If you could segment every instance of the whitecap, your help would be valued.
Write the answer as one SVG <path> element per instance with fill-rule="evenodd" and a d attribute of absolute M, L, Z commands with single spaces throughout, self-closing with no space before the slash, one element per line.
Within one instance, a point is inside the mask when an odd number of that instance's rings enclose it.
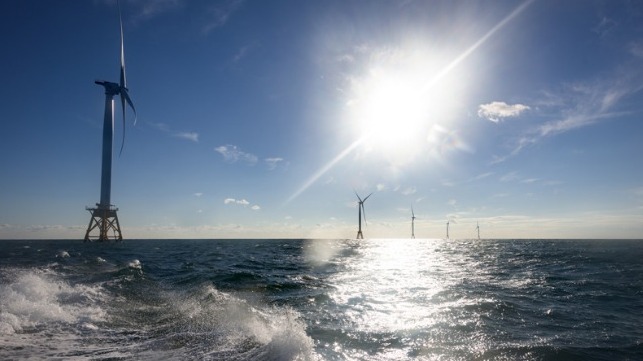
<path fill-rule="evenodd" d="M 52 323 L 62 323 L 74 326 L 81 322 L 98 322 L 105 319 L 105 312 L 96 303 L 96 299 L 103 296 L 99 286 L 71 285 L 62 280 L 53 271 L 33 270 L 27 271 L 16 271 L 9 275 L 10 283 L 0 285 L 0 333 L 9 333 L 20 332 L 26 329 Z"/>

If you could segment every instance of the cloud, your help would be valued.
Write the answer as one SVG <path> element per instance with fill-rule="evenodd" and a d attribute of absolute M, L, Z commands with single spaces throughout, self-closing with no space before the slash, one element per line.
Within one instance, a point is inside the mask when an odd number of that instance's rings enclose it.
<path fill-rule="evenodd" d="M 238 161 L 242 161 L 248 163 L 249 165 L 253 165 L 257 163 L 258 157 L 255 155 L 241 151 L 237 146 L 228 144 L 215 148 L 214 150 L 219 153 L 223 156 L 225 161 L 230 163 L 234 163 Z"/>
<path fill-rule="evenodd" d="M 193 195 L 197 197 L 200 197 L 204 194 L 200 192 L 195 193 Z"/>
<path fill-rule="evenodd" d="M 181 132 L 173 134 L 176 138 L 177 137 L 189 140 L 194 142 L 198 142 L 198 140 L 199 134 L 195 132 Z"/>
<path fill-rule="evenodd" d="M 264 160 L 268 166 L 269 170 L 275 170 L 279 163 L 280 163 L 284 161 L 284 159 L 279 157 L 271 157 L 273 158 L 268 158 L 264 159 Z"/>
<path fill-rule="evenodd" d="M 233 198 L 228 198 L 224 199 L 224 204 L 236 204 L 246 206 L 250 204 L 247 200 L 243 199 L 238 200 Z"/>
<path fill-rule="evenodd" d="M 401 191 L 401 193 L 404 195 L 411 195 L 415 193 L 416 193 L 417 189 L 414 187 L 408 187 Z"/>
<path fill-rule="evenodd" d="M 254 48 L 254 45 L 250 44 L 248 45 L 242 46 L 233 57 L 232 62 L 236 63 L 240 61 L 247 56 L 250 51 Z"/>
<path fill-rule="evenodd" d="M 172 136 L 188 140 L 195 142 L 198 142 L 199 133 L 195 132 L 176 132 L 171 129 L 170 126 L 165 123 L 161 123 L 147 122 L 151 127 L 155 128 L 160 131 L 166 133 L 171 134 Z"/>
<path fill-rule="evenodd" d="M 217 4 L 210 8 L 207 13 L 209 17 L 209 21 L 203 28 L 203 33 L 208 33 L 214 29 L 224 26 L 228 21 L 234 12 L 235 12 L 240 8 L 243 3 L 243 0 L 227 0 L 221 4 Z"/>
<path fill-rule="evenodd" d="M 632 55 L 638 58 L 643 58 L 643 41 L 638 41 L 640 42 L 634 42 L 629 45 L 629 50 Z"/>
<path fill-rule="evenodd" d="M 135 17 L 138 20 L 145 20 L 150 19 L 178 8 L 183 6 L 184 1 L 180 0 L 156 0 L 152 1 L 143 1 L 129 2 L 138 7 Z"/>
<path fill-rule="evenodd" d="M 243 207 L 247 207 L 250 206 L 250 209 L 254 211 L 258 211 L 262 209 L 259 205 L 255 204 L 251 206 L 250 205 L 251 203 L 245 199 L 226 198 L 225 200 L 224 198 L 224 204 L 229 205 L 238 205 Z"/>
<path fill-rule="evenodd" d="M 517 117 L 523 112 L 530 109 L 530 107 L 522 104 L 516 104 L 510 105 L 504 102 L 495 101 L 488 104 L 480 104 L 478 111 L 478 117 L 485 118 L 495 123 L 497 123 L 509 117 Z"/>

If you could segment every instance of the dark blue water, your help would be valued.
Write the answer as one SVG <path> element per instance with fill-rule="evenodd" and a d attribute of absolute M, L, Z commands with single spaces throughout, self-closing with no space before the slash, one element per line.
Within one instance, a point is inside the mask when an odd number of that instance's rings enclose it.
<path fill-rule="evenodd" d="M 459 240 L 130 240 L 115 244 L 83 243 L 79 241 L 0 241 L 0 359 L 209 360 L 643 360 L 643 241 L 597 240 Z"/>

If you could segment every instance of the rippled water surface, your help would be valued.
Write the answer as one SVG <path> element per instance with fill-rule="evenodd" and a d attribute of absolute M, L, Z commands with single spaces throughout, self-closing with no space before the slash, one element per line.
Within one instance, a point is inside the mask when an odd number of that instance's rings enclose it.
<path fill-rule="evenodd" d="M 459 240 L 385 240 L 136 240 L 113 244 L 85 244 L 79 241 L 0 241 L 0 359 L 80 359 L 321 360 L 643 360 L 643 242 L 631 240 Z"/>

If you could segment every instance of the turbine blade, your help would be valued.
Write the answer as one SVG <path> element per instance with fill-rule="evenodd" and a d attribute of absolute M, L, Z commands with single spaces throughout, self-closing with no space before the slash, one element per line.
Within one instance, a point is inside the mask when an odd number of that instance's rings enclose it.
<path fill-rule="evenodd" d="M 126 124 L 125 118 L 126 119 L 125 97 L 124 95 L 126 91 L 124 91 L 124 88 L 121 88 L 120 93 L 123 117 L 122 115 L 122 121 L 123 125 L 122 129 L 122 138 L 121 147 L 119 153 L 119 157 L 121 156 L 124 146 L 125 142 Z"/>
<path fill-rule="evenodd" d="M 366 198 L 364 198 L 363 202 L 364 202 L 374 193 L 370 193 Z"/>
<path fill-rule="evenodd" d="M 363 203 L 363 201 L 360 205 L 362 209 L 363 218 L 364 218 L 365 225 L 367 225 L 367 223 L 365 213 L 365 209 Z"/>
<path fill-rule="evenodd" d="M 121 88 L 125 88 L 127 87 L 126 80 L 125 68 L 124 49 L 124 38 L 122 18 L 120 6 L 120 2 L 118 1 L 117 1 L 119 13 L 120 31 L 121 48 L 120 59 L 120 82 L 119 84 Z"/>
<path fill-rule="evenodd" d="M 354 192 L 358 199 L 360 204 L 363 202 L 362 200 L 356 191 L 354 191 Z"/>
<path fill-rule="evenodd" d="M 119 156 L 121 155 L 124 147 L 125 142 L 126 126 L 126 108 L 125 103 L 127 103 L 132 109 L 134 113 L 135 117 L 134 121 L 134 125 L 136 124 L 137 116 L 136 110 L 126 88 L 120 88 L 120 93 L 122 106 L 123 118 L 123 133 L 122 142 L 119 154 Z"/>

